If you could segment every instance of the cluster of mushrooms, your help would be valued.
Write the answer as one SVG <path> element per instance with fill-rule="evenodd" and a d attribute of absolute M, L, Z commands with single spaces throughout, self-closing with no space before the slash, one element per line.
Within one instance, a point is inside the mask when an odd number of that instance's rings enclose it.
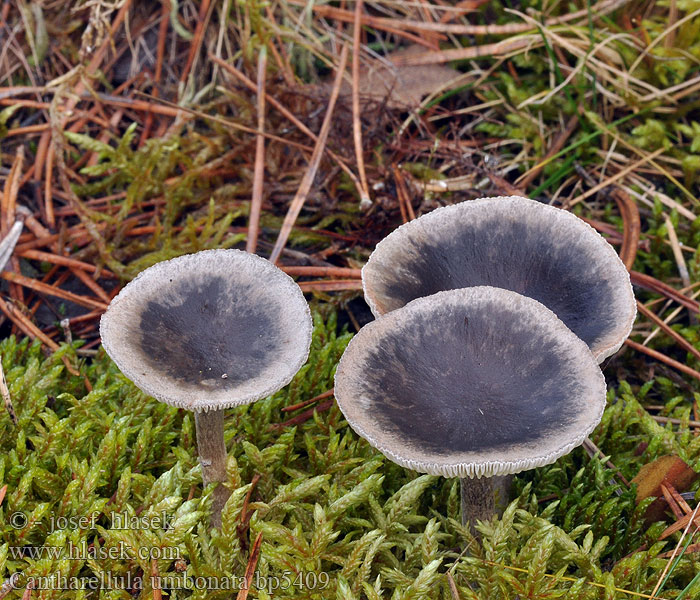
<path fill-rule="evenodd" d="M 398 228 L 378 244 L 362 271 L 365 298 L 377 319 L 363 328 L 349 344 L 336 372 L 335 394 L 339 407 L 354 430 L 393 461 L 412 470 L 461 479 L 462 520 L 474 529 L 475 521 L 488 519 L 508 501 L 508 485 L 512 474 L 553 462 L 582 443 L 600 421 L 606 402 L 606 384 L 598 364 L 618 350 L 630 332 L 636 315 L 636 303 L 627 270 L 612 247 L 588 224 L 566 211 L 520 197 L 498 197 L 464 202 L 435 210 Z"/>
<path fill-rule="evenodd" d="M 570 213 L 520 197 L 479 199 L 441 208 L 400 227 L 377 245 L 362 273 L 365 297 L 377 319 L 363 328 L 350 343 L 336 371 L 335 399 L 352 428 L 391 460 L 413 470 L 461 479 L 463 523 L 488 519 L 507 498 L 508 475 L 550 463 L 582 443 L 601 419 L 605 403 L 605 383 L 598 363 L 618 349 L 629 334 L 637 311 L 628 273 L 612 247 L 588 225 Z M 297 283 L 267 260 L 239 250 L 209 250 L 165 261 L 143 271 L 117 295 L 102 318 L 100 328 L 103 345 L 120 370 L 144 392 L 165 403 L 194 411 L 198 449 L 204 484 L 214 483 L 211 525 L 220 526 L 222 509 L 228 497 L 223 416 L 224 409 L 253 402 L 284 388 L 306 361 L 311 341 L 312 323 L 309 308 Z"/>

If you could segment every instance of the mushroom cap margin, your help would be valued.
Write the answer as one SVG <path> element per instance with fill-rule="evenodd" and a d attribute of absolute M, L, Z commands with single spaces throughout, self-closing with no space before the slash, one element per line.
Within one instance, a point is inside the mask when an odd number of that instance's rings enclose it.
<path fill-rule="evenodd" d="M 416 471 L 449 477 L 478 477 L 511 474 L 551 463 L 581 444 L 600 421 L 606 402 L 606 387 L 604 377 L 587 346 L 560 321 L 553 312 L 537 301 L 501 288 L 479 286 L 441 292 L 428 297 L 419 298 L 365 326 L 351 341 L 338 366 L 335 383 L 335 394 L 340 408 L 351 427 L 374 447 L 397 464 Z M 403 346 L 384 343 L 393 332 L 406 333 L 406 337 L 417 336 L 410 323 L 427 323 L 436 306 L 451 305 L 466 308 L 470 327 L 483 309 L 494 303 L 503 305 L 527 325 L 534 324 L 549 331 L 548 341 L 556 340 L 555 350 L 566 355 L 565 363 L 575 369 L 582 381 L 573 385 L 576 394 L 571 403 L 578 402 L 582 417 L 561 426 L 556 440 L 545 439 L 538 450 L 533 450 L 533 441 L 513 445 L 509 455 L 500 448 L 477 452 L 471 449 L 450 453 L 426 449 L 434 441 L 439 445 L 441 441 L 454 439 L 453 432 L 446 431 L 460 419 L 448 418 L 442 428 L 433 415 L 441 391 L 440 378 L 453 371 L 449 361 L 459 351 L 449 347 L 449 341 L 442 338 L 436 342 L 436 347 L 442 348 L 445 361 L 435 357 L 425 365 L 420 364 L 420 357 L 411 364 L 397 367 L 392 373 L 405 377 L 413 377 L 420 387 L 421 379 L 434 379 L 426 384 L 427 394 L 432 394 L 436 399 L 426 401 L 422 411 L 403 419 L 407 430 L 424 425 L 429 430 L 420 440 L 414 431 L 412 441 L 401 437 L 402 432 L 386 422 L 377 398 L 392 392 L 390 383 L 381 382 L 375 398 L 363 397 L 363 386 L 374 378 L 372 364 L 381 352 L 376 349 L 384 345 L 388 355 L 400 355 L 411 341 L 402 338 Z M 498 423 L 504 424 L 508 416 L 497 406 L 489 416 Z M 533 340 L 531 347 L 522 352 L 530 355 L 542 346 L 542 340 Z M 544 420 L 541 414 L 529 419 L 517 414 L 515 421 L 536 422 Z M 394 415 L 406 414 L 416 406 L 398 407 Z M 448 333 L 459 328 L 460 313 L 456 322 L 447 327 Z M 493 322 L 496 328 L 505 327 L 502 319 Z M 375 366 L 375 369 L 392 369 L 391 365 Z"/>
<path fill-rule="evenodd" d="M 250 403 L 274 393 L 289 383 L 308 358 L 312 332 L 311 314 L 300 288 L 292 278 L 265 259 L 243 251 L 231 249 L 217 249 L 188 254 L 158 263 L 141 272 L 119 292 L 101 318 L 100 330 L 103 346 L 120 370 L 140 389 L 160 401 L 177 407 L 195 411 L 217 410 Z M 252 349 L 260 353 L 272 348 L 275 352 L 250 381 L 236 381 L 236 373 L 245 365 L 249 372 L 256 371 L 255 360 L 244 353 Z M 204 375 L 196 363 L 205 362 L 216 355 L 212 362 L 221 372 L 195 382 L 192 377 L 193 369 Z M 213 353 L 200 333 L 202 327 L 217 338 L 222 348 Z M 238 342 L 239 364 L 228 360 L 225 345 Z M 143 331 L 145 317 L 156 323 L 162 337 Z M 236 327 L 236 313 L 247 318 L 250 330 L 247 334 L 244 327 Z M 274 331 L 255 331 L 254 326 L 273 322 L 277 325 Z M 200 330 L 186 325 L 191 316 L 199 318 Z M 168 319 L 168 312 L 175 309 L 176 319 Z M 228 302 L 231 315 L 220 308 Z M 185 339 L 178 348 L 178 338 L 181 334 Z M 213 293 L 217 302 L 209 302 Z M 180 364 L 167 364 L 170 359 Z M 230 363 L 230 370 L 221 366 Z"/>
<path fill-rule="evenodd" d="M 615 289 L 614 301 L 620 310 L 619 315 L 608 315 L 608 320 L 611 325 L 605 333 L 594 340 L 589 341 L 590 348 L 599 363 L 618 351 L 631 332 L 636 316 L 636 302 L 628 271 L 611 245 L 590 225 L 570 212 L 520 196 L 498 196 L 466 201 L 438 208 L 400 226 L 378 243 L 362 270 L 362 282 L 364 297 L 374 315 L 379 316 L 396 308 L 383 303 L 381 289 L 386 279 L 382 271 L 390 272 L 396 270 L 398 256 L 406 260 L 410 255 L 406 240 L 416 239 L 420 243 L 426 242 L 447 231 L 454 232 L 455 227 L 462 225 L 469 216 L 483 218 L 488 216 L 483 209 L 488 207 L 504 214 L 510 211 L 538 211 L 551 222 L 551 232 L 558 227 L 577 235 L 562 238 L 561 246 L 569 246 L 575 242 L 590 249 L 597 257 L 605 261 L 604 272 Z M 486 280 L 472 285 L 490 285 L 524 293 L 522 289 L 516 289 Z M 413 276 L 409 266 L 403 268 L 401 280 L 410 282 Z M 546 304 L 550 304 L 541 297 L 536 299 Z M 468 287 L 459 282 L 458 287 Z M 434 289 L 429 293 L 435 293 L 439 289 Z M 580 277 L 579 272 L 572 277 Z M 442 289 L 457 289 L 451 287 Z"/>

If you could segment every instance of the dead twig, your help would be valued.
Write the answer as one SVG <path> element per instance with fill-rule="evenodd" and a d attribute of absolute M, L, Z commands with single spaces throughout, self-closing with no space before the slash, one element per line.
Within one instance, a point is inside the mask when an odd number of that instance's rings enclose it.
<path fill-rule="evenodd" d="M 628 346 L 676 369 L 699 380 L 700 380 L 700 373 L 694 369 L 667 356 L 662 353 L 627 339 L 624 343 Z"/>
<path fill-rule="evenodd" d="M 328 277 L 340 277 L 361 279 L 361 269 L 357 269 L 338 267 L 295 266 L 285 266 L 280 267 L 286 274 L 293 276 L 305 276 Z"/>
<path fill-rule="evenodd" d="M 403 173 L 401 171 L 395 164 L 392 168 L 396 185 L 399 204 L 404 222 L 414 220 L 416 217 L 411 201 L 411 197 L 408 191 Z"/>
<path fill-rule="evenodd" d="M 244 499 L 239 518 L 240 522 L 236 529 L 237 536 L 242 550 L 246 552 L 248 545 L 246 538 L 252 513 L 248 509 L 253 492 L 257 483 L 261 477 L 257 472 L 253 477 L 251 481 L 250 487 Z"/>
<path fill-rule="evenodd" d="M 236 600 L 246 600 L 251 586 L 257 563 L 259 558 L 262 539 L 262 531 L 257 536 L 253 545 L 245 572 L 245 580 L 244 584 L 239 591 Z"/>
<path fill-rule="evenodd" d="M 318 280 L 320 281 L 298 282 L 298 284 L 303 291 L 308 292 L 316 291 L 321 292 L 337 291 L 354 290 L 362 290 L 362 282 L 357 280 Z"/>
<path fill-rule="evenodd" d="M 312 398 L 296 404 L 287 406 L 280 409 L 284 412 L 292 412 L 298 410 L 316 402 L 320 400 L 332 397 L 334 393 L 334 389 L 332 389 Z"/>
<path fill-rule="evenodd" d="M 153 600 L 162 600 L 162 590 L 160 584 L 160 576 L 158 568 L 157 559 L 153 558 L 151 561 L 151 581 L 153 593 Z"/>
<path fill-rule="evenodd" d="M 700 421 L 690 420 L 686 420 L 675 418 L 665 417 L 656 415 L 652 415 L 652 417 L 656 422 L 664 424 L 669 423 L 675 425 L 683 425 L 687 424 L 690 428 L 700 428 Z"/>
<path fill-rule="evenodd" d="M 37 338 L 48 348 L 53 351 L 58 349 L 58 344 L 46 335 L 19 310 L 11 303 L 7 303 L 0 297 L 0 310 L 26 335 L 31 339 Z"/>
<path fill-rule="evenodd" d="M 49 285 L 28 277 L 7 271 L 1 271 L 0 277 L 8 281 L 24 286 L 37 292 L 57 297 L 91 309 L 97 309 L 106 310 L 108 303 L 102 302 L 85 296 L 81 296 L 54 286 Z"/>
<path fill-rule="evenodd" d="M 684 306 L 694 313 L 700 312 L 700 304 L 696 301 L 683 294 L 677 290 L 655 278 L 635 271 L 630 271 L 630 277 L 633 284 L 643 288 L 660 294 Z"/>
<path fill-rule="evenodd" d="M 615 188 L 611 194 L 619 208 L 624 224 L 622 244 L 620 251 L 620 258 L 628 270 L 631 270 L 637 255 L 641 233 L 641 224 L 639 212 L 637 205 L 627 193 L 621 189 Z"/>
<path fill-rule="evenodd" d="M 700 351 L 673 329 L 664 321 L 649 309 L 641 302 L 637 300 L 637 307 L 640 313 L 652 321 L 667 334 L 673 339 L 685 350 L 689 352 L 700 360 Z"/>
<path fill-rule="evenodd" d="M 315 406 L 284 422 L 270 425 L 270 430 L 277 430 L 301 424 L 307 421 L 313 417 L 314 412 L 322 412 L 331 408 L 336 400 L 330 399 Z"/>

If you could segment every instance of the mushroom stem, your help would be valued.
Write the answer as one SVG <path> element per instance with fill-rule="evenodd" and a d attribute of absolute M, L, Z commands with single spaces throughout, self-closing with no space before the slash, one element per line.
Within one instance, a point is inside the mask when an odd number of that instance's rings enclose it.
<path fill-rule="evenodd" d="M 475 527 L 477 520 L 485 521 L 491 519 L 494 515 L 502 513 L 508 502 L 512 475 L 474 478 L 460 478 L 462 525 L 469 524 L 472 534 L 478 537 Z"/>
<path fill-rule="evenodd" d="M 227 456 L 224 439 L 224 410 L 211 410 L 206 412 L 195 411 L 196 433 L 199 459 L 202 470 L 203 485 L 206 486 L 211 483 L 218 483 L 214 491 L 212 504 L 211 525 L 218 528 L 221 524 L 221 512 L 230 494 L 230 490 L 223 484 L 227 480 L 226 467 Z"/>

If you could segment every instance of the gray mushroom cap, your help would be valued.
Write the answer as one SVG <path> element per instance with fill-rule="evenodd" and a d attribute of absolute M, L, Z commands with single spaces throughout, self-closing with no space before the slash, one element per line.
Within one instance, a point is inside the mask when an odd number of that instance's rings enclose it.
<path fill-rule="evenodd" d="M 582 443 L 600 421 L 606 402 L 606 387 L 603 375 L 587 346 L 558 319 L 554 313 L 535 300 L 504 289 L 484 286 L 442 292 L 416 300 L 368 324 L 353 338 L 340 361 L 335 378 L 335 397 L 351 428 L 394 462 L 412 470 L 450 477 L 477 477 L 510 474 L 551 463 Z"/>
<path fill-rule="evenodd" d="M 105 349 L 123 373 L 142 390 L 160 401 L 193 411 L 217 410 L 248 403 L 272 394 L 286 385 L 306 361 L 311 341 L 312 323 L 309 308 L 298 285 L 291 278 L 264 258 L 238 250 L 208 250 L 161 262 L 143 271 L 113 299 L 100 324 L 100 332 Z"/>
<path fill-rule="evenodd" d="M 630 333 L 636 314 L 636 303 L 627 270 L 610 244 L 589 225 L 571 213 L 536 201 L 514 196 L 481 199 L 439 208 L 398 228 L 378 244 L 362 271 L 365 298 L 375 316 L 395 310 L 412 300 L 444 290 L 483 285 L 505 288 L 536 299 L 555 312 L 570 329 L 586 342 L 599 362 L 616 352 Z"/>

